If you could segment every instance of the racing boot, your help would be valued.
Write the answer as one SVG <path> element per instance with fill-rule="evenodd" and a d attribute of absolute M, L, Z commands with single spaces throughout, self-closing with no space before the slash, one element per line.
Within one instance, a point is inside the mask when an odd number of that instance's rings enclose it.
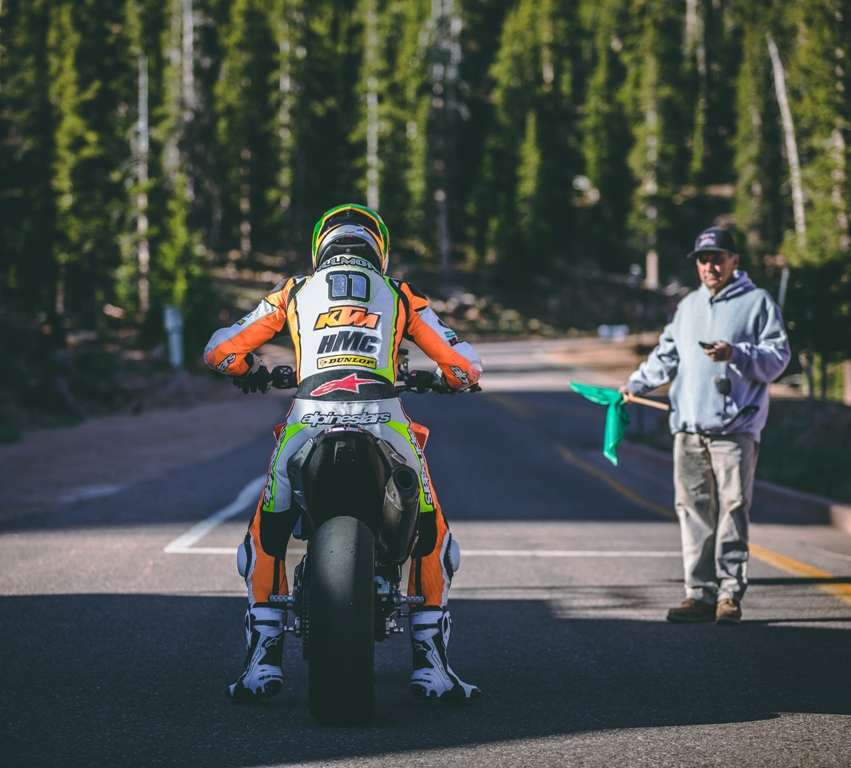
<path fill-rule="evenodd" d="M 448 611 L 438 610 L 425 610 L 411 613 L 410 624 L 413 652 L 413 672 L 410 679 L 411 692 L 417 699 L 439 699 L 445 701 L 463 701 L 478 698 L 481 692 L 478 687 L 462 682 L 453 672 L 448 664 L 447 649 L 452 622 Z"/>
<path fill-rule="evenodd" d="M 242 701 L 254 701 L 275 696 L 283 689 L 283 678 L 281 666 L 284 638 L 284 628 L 287 614 L 286 610 L 267 607 L 255 607 L 247 609 L 245 622 L 247 640 L 246 669 L 235 684 L 231 685 L 227 690 L 227 697 Z"/>

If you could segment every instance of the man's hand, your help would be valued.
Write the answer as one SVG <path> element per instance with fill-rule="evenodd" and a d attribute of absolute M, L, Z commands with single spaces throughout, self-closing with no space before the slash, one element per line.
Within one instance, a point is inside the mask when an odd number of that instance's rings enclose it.
<path fill-rule="evenodd" d="M 713 362 L 722 362 L 731 359 L 732 355 L 732 345 L 723 341 L 713 341 L 711 347 L 704 348 L 704 352 Z"/>
<path fill-rule="evenodd" d="M 272 386 L 272 376 L 266 367 L 264 362 L 249 352 L 245 358 L 246 362 L 249 366 L 249 371 L 243 375 L 234 377 L 232 381 L 234 386 L 241 388 L 244 394 L 259 391 L 264 394 L 268 392 Z"/>

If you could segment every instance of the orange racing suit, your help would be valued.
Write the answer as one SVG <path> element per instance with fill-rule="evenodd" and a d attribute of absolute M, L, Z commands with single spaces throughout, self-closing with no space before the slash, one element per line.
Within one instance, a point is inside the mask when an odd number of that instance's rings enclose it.
<path fill-rule="evenodd" d="M 429 307 L 426 297 L 410 284 L 381 275 L 369 262 L 356 257 L 336 256 L 322 263 L 314 275 L 293 277 L 278 285 L 250 315 L 213 335 L 205 350 L 205 361 L 213 369 L 239 377 L 250 370 L 245 357 L 287 327 L 295 345 L 298 389 L 285 424 L 275 430 L 279 440 L 271 458 L 267 482 L 246 535 L 246 578 L 251 606 L 269 605 L 269 596 L 289 593 L 284 559 L 287 545 L 298 516 L 287 474 L 287 461 L 306 441 L 333 425 L 357 425 L 388 441 L 420 475 L 420 542 L 413 556 L 407 594 L 426 597 L 425 607 L 445 608 L 452 571 L 449 547 L 452 538 L 434 491 L 423 451 L 427 430 L 410 421 L 395 390 L 397 353 L 404 338 L 411 339 L 437 363 L 448 385 L 461 392 L 476 383 L 482 372 L 481 360 L 471 345 L 461 340 Z"/>

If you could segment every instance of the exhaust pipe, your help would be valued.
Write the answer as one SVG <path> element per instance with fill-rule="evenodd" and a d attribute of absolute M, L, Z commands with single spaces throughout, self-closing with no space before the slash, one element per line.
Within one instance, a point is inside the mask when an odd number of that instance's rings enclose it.
<path fill-rule="evenodd" d="M 400 565 L 405 562 L 412 550 L 418 527 L 420 487 L 418 475 L 407 465 L 399 465 L 394 468 L 386 485 L 383 507 L 383 518 L 378 540 L 379 547 L 388 560 L 395 564 Z"/>

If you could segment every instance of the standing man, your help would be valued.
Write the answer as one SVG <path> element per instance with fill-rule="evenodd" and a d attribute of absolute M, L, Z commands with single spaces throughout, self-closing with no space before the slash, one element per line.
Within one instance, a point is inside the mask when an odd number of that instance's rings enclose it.
<path fill-rule="evenodd" d="M 685 579 L 686 601 L 669 611 L 666 619 L 676 622 L 699 622 L 740 623 L 741 601 L 747 587 L 748 519 L 761 431 L 767 420 L 769 402 L 768 385 L 785 369 L 791 355 L 780 309 L 767 291 L 757 288 L 744 271 L 738 269 L 739 259 L 731 233 L 713 226 L 700 233 L 688 258 L 696 257 L 701 287 L 684 298 L 651 354 L 621 389 L 628 402 L 630 394 L 639 396 L 672 381 L 670 427 L 674 437 L 674 477 L 676 510 L 681 526 Z"/>

